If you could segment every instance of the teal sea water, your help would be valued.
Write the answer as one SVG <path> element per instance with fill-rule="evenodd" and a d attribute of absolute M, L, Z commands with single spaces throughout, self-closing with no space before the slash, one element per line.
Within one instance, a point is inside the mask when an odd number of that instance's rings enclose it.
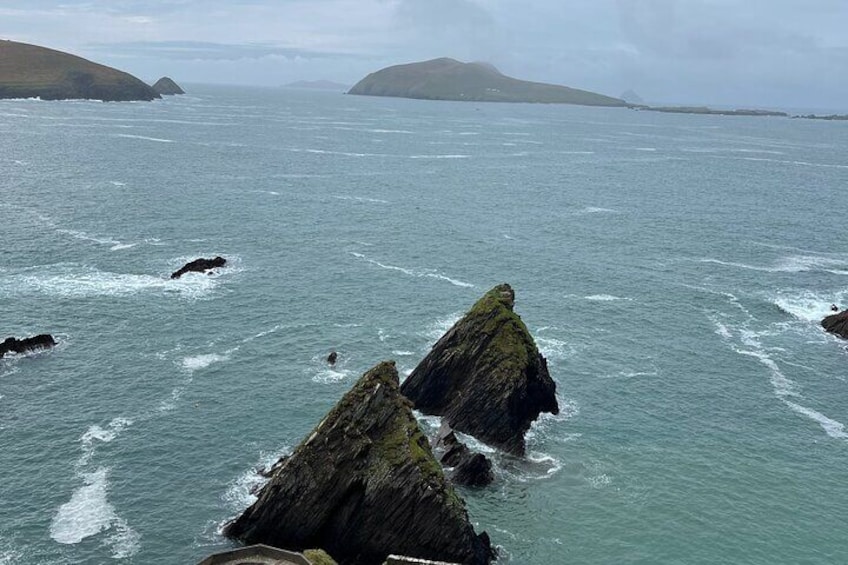
<path fill-rule="evenodd" d="M 189 95 L 151 103 L 0 101 L 0 336 L 53 332 L 61 342 L 55 350 L 0 362 L 0 565 L 191 563 L 230 545 L 218 529 L 250 503 L 257 469 L 292 449 L 364 371 L 383 359 L 394 359 L 406 375 L 444 331 L 488 288 L 507 281 L 517 290 L 517 308 L 548 360 L 563 412 L 533 426 L 525 461 L 494 454 L 497 482 L 487 489 L 462 491 L 474 522 L 501 548 L 501 564 L 848 563 L 848 429 L 848 345 L 817 327 L 832 302 L 848 307 L 848 233 L 844 225 L 848 130 L 842 123 L 645 113 L 620 109 L 411 101 L 301 91 L 195 87 Z M 213 276 L 191 275 L 172 282 L 167 275 L 189 259 L 219 254 L 232 264 Z M 330 349 L 339 350 L 339 364 L 331 369 L 323 361 Z"/>

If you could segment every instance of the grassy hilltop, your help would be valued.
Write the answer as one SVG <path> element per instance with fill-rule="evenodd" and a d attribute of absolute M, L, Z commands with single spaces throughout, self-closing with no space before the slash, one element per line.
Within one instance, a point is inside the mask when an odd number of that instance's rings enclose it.
<path fill-rule="evenodd" d="M 354 86 L 348 93 L 353 94 L 439 100 L 575 104 L 594 106 L 628 106 L 623 100 L 565 86 L 519 80 L 502 74 L 493 66 L 483 63 L 463 63 L 447 57 L 432 60 L 388 67 L 367 76 Z"/>
<path fill-rule="evenodd" d="M 151 87 L 129 74 L 67 53 L 33 45 L 9 41 L 0 41 L 0 98 L 26 98 L 39 97 L 45 100 L 84 99 L 111 101 L 153 100 L 160 97 Z"/>

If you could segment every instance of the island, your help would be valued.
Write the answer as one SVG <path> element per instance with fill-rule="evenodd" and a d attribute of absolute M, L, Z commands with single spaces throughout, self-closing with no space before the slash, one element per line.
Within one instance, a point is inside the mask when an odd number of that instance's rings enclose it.
<path fill-rule="evenodd" d="M 162 95 L 182 95 L 186 92 L 172 79 L 166 76 L 161 78 L 152 85 L 153 90 Z"/>
<path fill-rule="evenodd" d="M 440 58 L 427 61 L 391 66 L 370 74 L 355 85 L 348 93 L 355 95 L 382 96 L 434 100 L 489 102 L 572 104 L 590 106 L 627 107 L 627 103 L 623 100 L 591 92 L 558 85 L 520 80 L 503 74 L 490 64 L 477 62 L 465 63 L 449 58 Z"/>
<path fill-rule="evenodd" d="M 4 40 L 0 40 L 0 99 L 21 98 L 38 98 L 45 100 L 85 99 L 107 101 L 150 101 L 161 97 L 153 88 L 128 73 L 63 52 L 34 45 Z"/>
<path fill-rule="evenodd" d="M 634 105 L 633 109 L 648 111 L 666 113 L 688 114 L 709 115 L 735 116 L 772 117 L 786 117 L 790 116 L 786 112 L 778 111 L 754 109 L 736 109 L 730 110 L 714 109 L 703 106 L 671 106 L 657 107 L 638 105 Z"/>

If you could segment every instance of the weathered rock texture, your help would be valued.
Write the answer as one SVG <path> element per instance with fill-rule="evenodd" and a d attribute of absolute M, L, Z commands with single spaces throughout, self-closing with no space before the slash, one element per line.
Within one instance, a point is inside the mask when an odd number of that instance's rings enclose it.
<path fill-rule="evenodd" d="M 188 272 L 204 272 L 211 269 L 226 266 L 226 260 L 219 256 L 212 259 L 199 258 L 186 264 L 177 271 L 171 274 L 171 279 L 176 279 Z"/>
<path fill-rule="evenodd" d="M 20 98 L 39 97 L 45 100 L 86 99 L 109 101 L 120 101 L 153 100 L 161 97 L 151 87 L 130 74 L 66 53 L 34 45 L 8 41 L 0 41 L 0 98 Z"/>
<path fill-rule="evenodd" d="M 36 336 L 28 338 L 20 339 L 13 337 L 6 338 L 0 345 L 0 358 L 4 357 L 6 353 L 16 353 L 21 354 L 37 350 L 49 348 L 55 346 L 55 340 L 50 334 L 41 334 Z"/>
<path fill-rule="evenodd" d="M 827 331 L 835 334 L 843 338 L 848 339 L 848 309 L 844 310 L 844 311 L 830 315 L 824 318 L 821 323 L 822 327 Z"/>
<path fill-rule="evenodd" d="M 525 453 L 524 434 L 542 411 L 557 414 L 559 410 L 555 394 L 555 384 L 549 375 L 546 360 L 539 352 L 531 335 L 518 315 L 513 312 L 514 292 L 508 284 L 501 284 L 487 293 L 433 347 L 431 351 L 402 385 L 401 392 L 414 403 L 415 408 L 427 414 L 442 415 L 450 427 L 473 436 L 489 444 L 519 456 Z"/>
<path fill-rule="evenodd" d="M 175 81 L 168 77 L 162 77 L 157 82 L 152 85 L 154 91 L 161 95 L 181 95 L 186 93 Z"/>
<path fill-rule="evenodd" d="M 399 392 L 397 372 L 393 362 L 383 362 L 367 372 L 331 411 L 317 427 L 276 470 L 255 503 L 225 529 L 226 535 L 250 543 L 261 543 L 297 550 L 320 546 L 342 565 L 380 565 L 391 552 L 421 558 L 478 565 L 489 563 L 492 557 L 488 536 L 475 534 L 462 501 L 448 483 L 413 415 L 410 403 Z"/>
<path fill-rule="evenodd" d="M 443 424 L 436 446 L 444 450 L 440 460 L 444 465 L 454 468 L 450 478 L 454 483 L 469 486 L 484 486 L 492 483 L 494 479 L 491 462 L 483 454 L 474 452 L 458 439 L 453 431 Z"/>

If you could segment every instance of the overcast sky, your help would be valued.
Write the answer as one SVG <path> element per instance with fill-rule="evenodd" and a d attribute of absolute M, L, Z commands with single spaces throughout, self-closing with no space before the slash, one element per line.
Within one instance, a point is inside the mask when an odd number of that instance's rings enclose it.
<path fill-rule="evenodd" d="M 230 83 L 274 86 L 301 79 L 327 79 L 350 84 L 383 66 L 444 56 L 491 62 L 503 72 L 519 78 L 563 84 L 616 96 L 631 88 L 648 101 L 770 107 L 848 109 L 848 0 L 227 0 L 1 0 L 0 5 L 0 37 L 64 50 L 125 70 L 149 81 L 167 74 L 179 82 Z"/>

